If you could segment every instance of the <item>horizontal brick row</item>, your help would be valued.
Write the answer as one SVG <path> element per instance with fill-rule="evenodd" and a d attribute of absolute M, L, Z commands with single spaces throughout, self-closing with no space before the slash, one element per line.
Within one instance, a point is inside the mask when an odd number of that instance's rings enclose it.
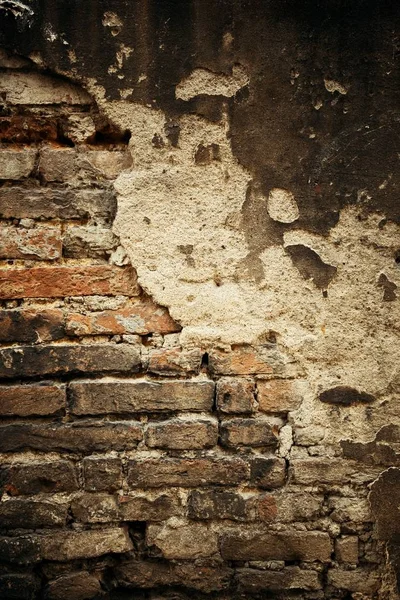
<path fill-rule="evenodd" d="M 2 310 L 0 314 L 0 342 L 5 343 L 42 343 L 60 339 L 67 336 L 72 337 L 91 335 L 137 334 L 144 335 L 155 332 L 165 334 L 179 331 L 179 327 L 171 318 L 166 309 L 158 308 L 150 301 L 139 298 L 128 301 L 121 309 L 102 311 L 89 311 L 85 314 L 59 309 L 42 309 L 38 308 Z M 158 371 L 155 358 L 150 360 L 150 367 Z M 196 370 L 200 370 L 201 360 L 201 352 L 198 363 Z M 157 357 L 161 356 L 159 351 L 155 351 Z M 181 371 L 186 367 L 182 362 Z"/>
<path fill-rule="evenodd" d="M 234 486 L 245 482 L 249 482 L 260 489 L 273 489 L 281 487 L 285 483 L 286 471 L 285 461 L 275 456 L 241 458 L 208 454 L 195 458 L 174 458 L 162 456 L 127 460 L 127 483 L 130 488 L 140 489 L 166 487 L 183 487 Z M 111 423 L 110 427 L 106 428 L 82 426 L 77 428 L 48 428 L 45 433 L 38 434 L 36 429 L 29 428 L 23 434 L 30 437 L 30 447 L 35 448 L 42 441 L 49 442 L 49 451 L 65 449 L 84 453 L 89 445 L 91 451 L 100 451 L 127 450 L 136 446 L 141 433 L 137 425 L 126 423 Z M 66 460 L 59 460 L 51 462 L 41 461 L 8 465 L 3 465 L 1 472 L 1 482 L 2 490 L 13 496 L 77 490 L 77 472 L 73 463 Z M 123 477 L 120 458 L 110 458 L 88 457 L 83 460 L 83 470 L 84 488 L 88 491 L 114 491 L 120 488 Z M 23 439 L 17 438 L 17 434 L 22 435 L 20 429 L 4 435 L 3 446 L 21 448 L 26 447 Z"/>

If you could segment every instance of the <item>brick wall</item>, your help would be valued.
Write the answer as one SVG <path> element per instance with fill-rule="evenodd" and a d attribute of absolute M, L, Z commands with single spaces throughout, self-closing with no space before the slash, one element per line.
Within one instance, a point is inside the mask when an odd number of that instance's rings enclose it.
<path fill-rule="evenodd" d="M 138 287 L 135 273 L 111 228 L 116 206 L 112 182 L 122 170 L 131 166 L 127 132 L 116 130 L 103 118 L 85 92 L 69 82 L 37 73 L 24 62 L 13 69 L 4 61 L 1 75 L 0 222 L 0 343 L 1 484 L 0 597 L 18 599 L 79 600 L 99 598 L 299 598 L 374 598 L 381 585 L 380 566 L 384 559 L 383 549 L 373 535 L 373 521 L 367 499 L 368 486 L 384 467 L 357 455 L 343 458 L 340 448 L 325 447 L 317 431 L 294 426 L 290 416 L 301 404 L 307 385 L 304 373 L 272 340 L 259 347 L 181 348 L 178 325 Z"/>

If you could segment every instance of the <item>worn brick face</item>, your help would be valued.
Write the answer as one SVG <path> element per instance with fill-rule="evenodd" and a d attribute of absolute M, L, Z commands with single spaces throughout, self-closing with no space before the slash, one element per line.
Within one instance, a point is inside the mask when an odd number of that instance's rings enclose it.
<path fill-rule="evenodd" d="M 35 384 L 31 385 L 0 385 L 0 416 L 19 416 L 21 417 L 55 415 L 64 413 L 66 405 L 66 399 L 65 386 L 59 385 L 42 385 Z"/>
<path fill-rule="evenodd" d="M 0 342 L 5 343 L 21 342 L 28 343 L 47 342 L 60 339 L 64 336 L 63 313 L 60 309 L 18 309 L 14 310 L 3 310 L 0 314 Z"/>
<path fill-rule="evenodd" d="M 11 495 L 33 495 L 42 493 L 63 492 L 72 492 L 78 489 L 78 482 L 76 470 L 73 463 L 62 460 L 50 461 L 32 462 L 21 464 L 4 465 L 0 472 L 0 481 L 2 490 Z"/>
<path fill-rule="evenodd" d="M 134 271 L 129 268 L 122 269 L 105 265 L 90 265 L 79 267 L 71 267 L 65 266 L 55 267 L 36 267 L 25 269 L 20 268 L 14 269 L 0 269 L 0 298 L 4 299 L 21 298 L 50 298 L 70 296 L 81 296 L 97 294 L 110 295 L 117 294 L 138 295 L 138 288 Z"/>
<path fill-rule="evenodd" d="M 146 433 L 146 442 L 149 447 L 173 449 L 177 450 L 209 448 L 215 446 L 218 440 L 218 427 L 216 421 L 206 420 L 190 420 L 175 419 L 177 420 L 166 421 L 158 423 L 150 423 Z"/>
<path fill-rule="evenodd" d="M 33 229 L 25 229 L 7 226 L 0 227 L 0 259 L 30 259 L 52 261 L 60 258 L 62 251 L 62 244 L 61 240 L 60 229 L 56 227 L 41 226 Z"/>

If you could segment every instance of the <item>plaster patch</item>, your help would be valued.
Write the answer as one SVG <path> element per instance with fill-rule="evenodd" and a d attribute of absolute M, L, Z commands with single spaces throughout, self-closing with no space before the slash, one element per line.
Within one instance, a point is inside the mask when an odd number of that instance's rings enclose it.
<path fill-rule="evenodd" d="M 201 94 L 208 95 L 219 95 L 227 97 L 233 97 L 238 91 L 249 83 L 249 77 L 243 66 L 239 65 L 235 65 L 232 69 L 232 75 L 217 74 L 205 69 L 200 68 L 196 69 L 185 79 L 176 86 L 176 98 L 187 101 Z"/>

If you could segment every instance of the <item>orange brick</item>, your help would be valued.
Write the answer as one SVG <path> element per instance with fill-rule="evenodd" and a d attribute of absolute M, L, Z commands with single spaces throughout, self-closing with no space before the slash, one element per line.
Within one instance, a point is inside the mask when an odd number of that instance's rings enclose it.
<path fill-rule="evenodd" d="M 122 294 L 131 295 L 137 295 L 139 291 L 136 274 L 133 269 L 113 267 L 106 265 L 74 267 L 67 266 L 57 267 L 36 267 L 28 269 L 0 269 L 0 299 L 50 297 L 81 296 L 97 294 L 106 295 Z"/>
<path fill-rule="evenodd" d="M 158 306 L 150 300 L 144 299 L 117 310 L 109 310 L 98 312 L 93 312 L 88 314 L 72 313 L 68 315 L 66 324 L 67 334 L 75 336 L 87 335 L 118 334 L 135 334 L 144 335 L 155 332 L 165 334 L 180 331 L 180 326 L 173 321 L 165 308 Z"/>

